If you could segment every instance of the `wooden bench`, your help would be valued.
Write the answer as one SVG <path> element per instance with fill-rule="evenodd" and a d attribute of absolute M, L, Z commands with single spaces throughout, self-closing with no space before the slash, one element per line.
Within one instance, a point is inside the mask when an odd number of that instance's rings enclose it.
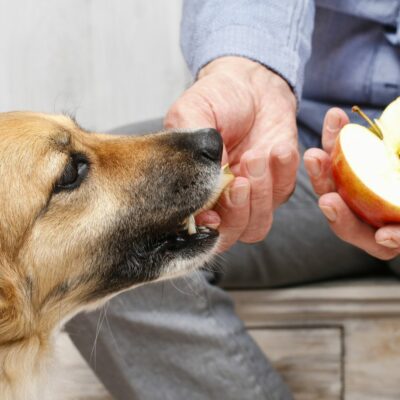
<path fill-rule="evenodd" d="M 237 311 L 244 321 L 250 333 L 282 374 L 298 400 L 400 400 L 400 281 L 383 277 L 382 279 L 349 281 L 305 286 L 291 289 L 244 291 L 235 291 L 231 292 L 236 304 Z M 107 400 L 111 398 L 82 360 L 64 333 L 60 339 L 62 375 L 68 378 L 69 391 L 60 400 Z"/>

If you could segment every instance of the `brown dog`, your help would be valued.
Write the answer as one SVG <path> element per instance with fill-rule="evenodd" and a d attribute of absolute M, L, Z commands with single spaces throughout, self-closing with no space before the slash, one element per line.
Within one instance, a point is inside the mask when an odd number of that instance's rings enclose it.
<path fill-rule="evenodd" d="M 52 347 L 52 334 L 68 319 L 81 310 L 96 306 L 119 292 L 147 282 L 178 275 L 198 267 L 210 258 L 217 241 L 218 232 L 204 227 L 197 227 L 197 232 L 191 235 L 185 230 L 187 218 L 220 194 L 222 141 L 218 133 L 211 129 L 192 132 L 168 132 L 139 137 L 121 137 L 91 133 L 83 130 L 68 117 L 19 112 L 0 114 L 0 394 L 1 400 L 44 399 L 42 391 L 46 384 L 41 376 Z"/>

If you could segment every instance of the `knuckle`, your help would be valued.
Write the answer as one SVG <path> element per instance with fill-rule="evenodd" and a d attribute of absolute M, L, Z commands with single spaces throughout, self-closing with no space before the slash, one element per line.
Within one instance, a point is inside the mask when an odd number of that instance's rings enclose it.
<path fill-rule="evenodd" d="M 254 209 L 265 208 L 269 203 L 272 195 L 270 191 L 266 191 L 263 193 L 251 193 L 250 201 L 251 207 L 256 208 Z"/>
<path fill-rule="evenodd" d="M 268 219 L 263 227 L 252 228 L 252 227 L 247 228 L 245 232 L 241 235 L 240 240 L 245 243 L 254 243 L 259 242 L 264 240 L 270 231 L 272 226 L 272 218 Z"/>
<path fill-rule="evenodd" d="M 327 193 L 328 192 L 324 189 L 326 188 L 320 187 L 314 187 L 314 191 L 317 196 L 321 196 Z"/>
<path fill-rule="evenodd" d="M 254 243 L 261 242 L 264 238 L 264 236 L 257 235 L 251 236 L 245 235 L 247 236 L 242 237 L 241 240 L 242 242 L 247 243 Z"/>
<path fill-rule="evenodd" d="M 258 202 L 263 204 L 264 205 L 267 200 L 271 195 L 271 188 L 265 185 L 261 185 L 263 186 L 258 187 L 251 191 L 251 200 L 254 204 Z"/>
<path fill-rule="evenodd" d="M 277 186 L 274 190 L 274 198 L 279 200 L 281 204 L 287 202 L 293 194 L 296 188 L 296 183 L 292 183 L 282 186 Z"/>
<path fill-rule="evenodd" d="M 318 181 L 313 184 L 314 189 L 315 193 L 319 196 L 321 196 L 324 194 L 329 193 L 334 191 L 334 189 L 333 184 L 332 186 L 330 182 L 322 182 Z"/>
<path fill-rule="evenodd" d="M 346 229 L 343 229 L 343 227 L 339 226 L 337 222 L 336 222 L 335 226 L 330 225 L 331 230 L 334 232 L 337 237 L 345 242 L 350 244 L 354 246 L 356 245 L 354 242 L 354 237 L 350 231 Z"/>
<path fill-rule="evenodd" d="M 183 115 L 182 105 L 178 102 L 173 105 L 167 113 L 165 119 L 165 126 L 168 128 L 173 127 L 176 122 L 176 121 L 180 119 L 181 115 Z"/>
<path fill-rule="evenodd" d="M 373 255 L 383 261 L 389 261 L 396 257 L 399 253 L 398 250 L 394 249 L 395 250 L 384 249 L 380 249 Z"/>
<path fill-rule="evenodd" d="M 241 236 L 240 240 L 245 243 L 254 243 L 261 242 L 266 237 L 267 233 L 264 234 L 263 232 L 252 232 L 248 233 L 245 233 L 245 234 Z"/>
<path fill-rule="evenodd" d="M 236 239 L 245 231 L 248 220 L 246 217 L 246 219 L 230 217 L 226 217 L 228 218 L 224 218 L 219 230 L 222 235 L 226 238 L 233 238 L 232 240 Z"/>

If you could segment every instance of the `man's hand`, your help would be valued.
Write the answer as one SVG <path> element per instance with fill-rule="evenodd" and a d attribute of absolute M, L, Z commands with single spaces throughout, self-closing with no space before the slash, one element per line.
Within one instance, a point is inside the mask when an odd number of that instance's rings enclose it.
<path fill-rule="evenodd" d="M 238 240 L 249 243 L 260 241 L 267 235 L 272 223 L 274 209 L 287 200 L 294 189 L 299 158 L 297 146 L 296 107 L 295 97 L 285 80 L 258 63 L 239 57 L 223 57 L 212 62 L 200 71 L 198 80 L 173 105 L 166 116 L 165 123 L 166 128 L 199 128 L 212 127 L 221 132 L 225 145 L 223 163 L 229 162 L 231 168 L 236 177 L 229 190 L 221 198 L 214 211 L 204 212 L 197 217 L 197 223 L 219 228 L 221 237 L 219 251 L 224 251 Z"/>
<path fill-rule="evenodd" d="M 333 231 L 339 238 L 360 248 L 373 256 L 383 260 L 389 260 L 400 254 L 400 225 L 388 225 L 377 230 L 360 220 L 349 208 L 338 194 L 332 177 L 331 166 L 331 156 L 336 138 L 343 126 L 349 122 L 349 118 L 343 110 L 337 108 L 333 108 L 328 111 L 325 118 L 322 135 L 322 141 L 323 149 L 317 149 L 315 148 L 307 150 L 304 156 L 305 166 L 310 177 L 314 190 L 320 197 L 319 202 L 319 206 L 321 210 L 326 217 Z"/>

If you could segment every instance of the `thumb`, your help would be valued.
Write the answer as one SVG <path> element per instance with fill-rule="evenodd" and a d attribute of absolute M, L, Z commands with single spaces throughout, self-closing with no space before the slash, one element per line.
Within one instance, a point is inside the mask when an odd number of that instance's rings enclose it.
<path fill-rule="evenodd" d="M 325 151 L 329 154 L 333 151 L 336 139 L 342 128 L 349 122 L 349 118 L 345 112 L 341 109 L 336 107 L 328 110 L 325 116 L 323 125 L 322 134 L 322 146 Z"/>
<path fill-rule="evenodd" d="M 213 112 L 208 106 L 208 102 L 200 102 L 194 99 L 186 93 L 185 93 L 171 106 L 164 120 L 164 127 L 167 129 L 172 129 L 174 128 L 195 130 L 205 128 L 212 128 L 216 129 L 216 123 Z M 228 163 L 228 156 L 225 143 L 223 147 L 222 165 Z"/>
<path fill-rule="evenodd" d="M 205 99 L 198 93 L 192 87 L 185 92 L 183 94 L 170 108 L 164 120 L 164 127 L 168 129 L 175 128 L 188 128 L 192 129 L 207 128 L 217 128 L 217 125 L 213 111 L 208 101 Z"/>

